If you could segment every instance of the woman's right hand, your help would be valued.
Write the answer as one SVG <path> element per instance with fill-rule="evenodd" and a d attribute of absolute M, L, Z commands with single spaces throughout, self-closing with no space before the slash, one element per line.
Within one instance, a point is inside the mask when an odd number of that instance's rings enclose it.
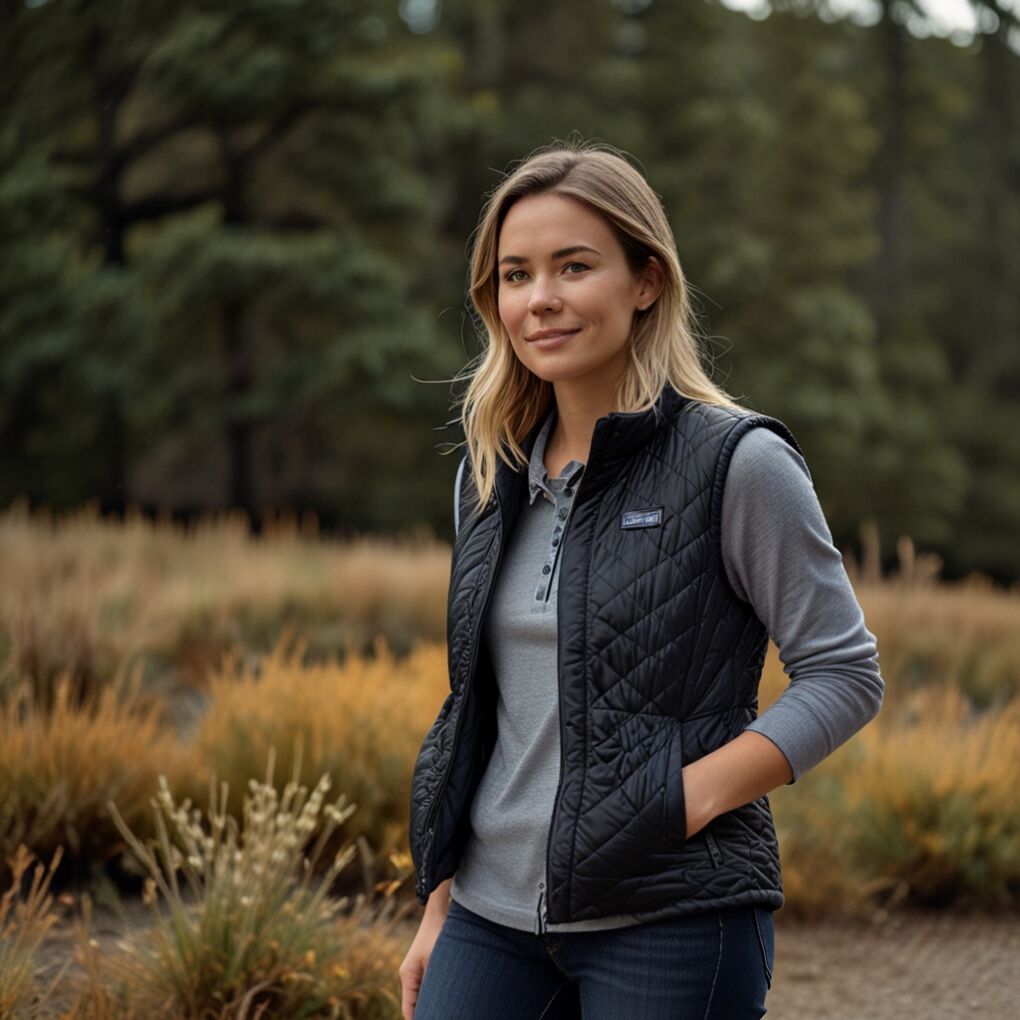
<path fill-rule="evenodd" d="M 424 974 L 436 940 L 444 924 L 450 901 L 449 890 L 452 879 L 447 879 L 436 888 L 430 896 L 419 928 L 403 961 L 398 969 L 402 991 L 401 1007 L 403 1020 L 412 1020 Z"/>

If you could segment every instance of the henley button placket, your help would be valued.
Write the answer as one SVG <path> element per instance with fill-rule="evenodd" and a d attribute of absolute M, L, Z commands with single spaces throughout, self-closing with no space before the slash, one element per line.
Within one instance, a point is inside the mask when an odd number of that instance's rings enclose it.
<path fill-rule="evenodd" d="M 557 580 L 557 569 L 562 533 L 569 515 L 577 482 L 585 465 L 574 460 L 557 479 L 550 480 L 545 473 L 542 478 L 542 493 L 555 505 L 554 525 L 544 563 L 541 568 L 542 579 L 537 587 L 533 609 L 537 612 L 545 611 Z"/>

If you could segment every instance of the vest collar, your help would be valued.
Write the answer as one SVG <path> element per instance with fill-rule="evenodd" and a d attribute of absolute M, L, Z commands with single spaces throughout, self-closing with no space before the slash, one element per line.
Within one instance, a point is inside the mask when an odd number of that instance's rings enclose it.
<path fill-rule="evenodd" d="M 682 395 L 667 380 L 653 406 L 645 411 L 631 412 L 612 412 L 596 420 L 588 458 L 577 498 L 581 499 L 600 489 L 612 479 L 631 457 L 647 444 L 661 427 L 674 418 L 676 413 L 691 399 Z M 537 438 L 548 417 L 549 404 L 546 410 L 520 443 L 527 462 L 521 467 L 513 469 L 497 458 L 496 488 L 503 517 L 504 528 L 508 529 L 516 515 L 520 498 L 527 487 L 530 459 Z"/>
<path fill-rule="evenodd" d="M 672 419 L 688 399 L 680 394 L 670 383 L 666 382 L 653 406 L 646 411 L 636 412 L 613 412 L 597 420 L 594 429 L 588 463 L 589 467 L 596 466 L 600 473 L 612 473 L 648 443 L 659 430 Z"/>

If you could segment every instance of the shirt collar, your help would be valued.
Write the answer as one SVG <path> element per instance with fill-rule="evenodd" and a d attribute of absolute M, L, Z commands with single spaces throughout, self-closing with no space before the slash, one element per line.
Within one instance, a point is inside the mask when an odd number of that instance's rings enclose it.
<path fill-rule="evenodd" d="M 544 461 L 544 454 L 549 436 L 556 422 L 557 416 L 555 401 L 551 401 L 550 406 L 533 446 L 529 462 L 529 505 L 533 504 L 539 493 L 545 492 L 551 499 L 555 499 L 548 485 L 548 475 Z M 571 460 L 565 467 L 560 477 L 566 478 L 566 485 L 572 485 L 584 468 L 584 464 L 577 460 Z"/>

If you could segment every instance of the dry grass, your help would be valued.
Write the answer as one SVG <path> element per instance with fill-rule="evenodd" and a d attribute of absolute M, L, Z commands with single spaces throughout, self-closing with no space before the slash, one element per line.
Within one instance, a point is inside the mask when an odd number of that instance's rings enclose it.
<path fill-rule="evenodd" d="M 46 1015 L 48 1004 L 64 971 L 58 973 L 46 988 L 41 988 L 38 976 L 38 957 L 40 948 L 48 933 L 58 920 L 49 886 L 62 854 L 57 850 L 47 870 L 38 863 L 33 864 L 32 856 L 26 847 L 20 846 L 8 862 L 10 885 L 0 898 L 0 1018 L 16 1020 L 35 1020 Z M 20 893 L 27 883 L 28 888 L 24 895 Z"/>
<path fill-rule="evenodd" d="M 182 763 L 179 743 L 162 722 L 160 706 L 141 699 L 120 700 L 111 688 L 89 695 L 84 703 L 76 703 L 66 678 L 56 685 L 51 706 L 41 707 L 26 686 L 0 705 L 0 838 L 0 855 L 7 858 L 22 842 L 40 857 L 49 857 L 62 847 L 67 861 L 79 873 L 119 852 L 120 842 L 106 807 L 107 800 L 114 800 L 125 817 L 136 823 L 147 812 L 150 793 L 160 772 L 168 772 L 176 779 Z"/>
<path fill-rule="evenodd" d="M 858 736 L 859 761 L 845 779 L 847 808 L 855 826 L 845 834 L 850 857 L 859 872 L 882 878 L 899 897 L 926 904 L 1001 907 L 1020 902 L 1020 704 L 1020 696 L 996 711 L 979 711 L 953 687 L 938 687 L 915 692 L 907 703 L 879 727 L 867 728 Z"/>
<path fill-rule="evenodd" d="M 260 772 L 269 750 L 274 748 L 283 771 L 291 771 L 298 746 L 302 753 L 301 781 L 309 783 L 325 772 L 359 807 L 346 833 L 354 838 L 362 835 L 376 852 L 384 855 L 405 845 L 411 771 L 421 740 L 449 688 L 445 646 L 433 643 L 416 645 L 411 654 L 398 660 L 381 638 L 370 656 L 353 653 L 341 663 L 304 664 L 305 642 L 299 641 L 291 649 L 283 638 L 257 669 L 232 662 L 213 674 L 209 682 L 210 703 L 192 741 L 192 791 L 213 772 L 237 789 Z"/>
<path fill-rule="evenodd" d="M 878 645 L 888 693 L 895 700 L 915 689 L 943 683 L 958 688 L 978 707 L 1000 706 L 1020 694 L 1020 583 L 1015 582 L 1008 591 L 994 586 L 989 578 L 977 572 L 960 581 L 947 582 L 940 579 L 942 560 L 936 553 L 918 552 L 909 536 L 900 536 L 896 543 L 898 569 L 890 575 L 881 575 L 879 534 L 873 521 L 861 525 L 863 557 L 859 565 L 852 556 L 844 556 L 847 570 Z"/>
<path fill-rule="evenodd" d="M 1005 592 L 976 576 L 965 581 L 935 585 L 911 586 L 892 580 L 879 584 L 858 582 L 856 590 L 870 628 L 877 638 L 883 672 L 893 698 L 905 697 L 915 690 L 937 684 L 957 688 L 979 707 L 999 706 L 1020 694 L 1020 590 Z"/>
<path fill-rule="evenodd" d="M 320 539 L 313 521 L 282 517 L 257 537 L 249 534 L 243 517 L 233 514 L 210 517 L 190 529 L 166 520 L 154 523 L 132 512 L 124 523 L 101 517 L 93 505 L 58 517 L 29 513 L 18 503 L 0 517 L 0 560 L 4 565 L 0 596 L 0 678 L 9 686 L 28 676 L 44 698 L 65 671 L 84 689 L 109 684 L 142 661 L 146 676 L 160 675 L 171 681 L 201 685 L 207 672 L 229 648 L 264 653 L 289 624 L 305 636 L 311 653 L 334 654 L 370 646 L 377 634 L 384 633 L 393 647 L 407 649 L 418 638 L 443 639 L 449 566 L 449 546 L 412 535 L 400 541 L 363 538 L 344 543 Z"/>
<path fill-rule="evenodd" d="M 1020 696 L 998 709 L 977 710 L 956 688 L 935 686 L 900 696 L 849 742 L 801 778 L 794 787 L 777 789 L 770 795 L 779 832 L 788 909 L 793 913 L 870 912 L 877 904 L 885 910 L 902 902 L 915 906 L 1006 908 L 1020 905 L 1020 785 L 1017 781 L 1017 763 L 1020 759 Z"/>
<path fill-rule="evenodd" d="M 8 855 L 21 842 L 45 857 L 64 845 L 67 861 L 91 868 L 122 848 L 104 804 L 111 797 L 131 827 L 146 827 L 146 800 L 158 774 L 167 773 L 173 793 L 201 800 L 211 772 L 242 790 L 274 749 L 285 772 L 302 749 L 301 781 L 308 786 L 323 772 L 359 806 L 341 835 L 361 842 L 363 862 L 405 849 L 410 772 L 421 740 L 448 690 L 444 629 L 450 551 L 441 544 L 368 540 L 343 544 L 319 541 L 313 523 L 285 520 L 253 539 L 238 516 L 215 517 L 194 528 L 146 522 L 136 515 L 123 524 L 105 521 L 91 508 L 55 521 L 15 509 L 0 518 L 0 553 L 7 569 L 0 587 L 0 643 L 8 641 L 7 693 L 0 702 L 0 849 Z M 873 535 L 861 569 L 847 563 L 870 628 L 877 636 L 887 697 L 877 720 L 791 788 L 773 791 L 784 859 L 784 879 L 791 909 L 822 910 L 864 902 L 974 903 L 985 906 L 1020 902 L 1017 875 L 1016 788 L 1009 766 L 1019 760 L 1015 705 L 1020 701 L 1020 592 L 997 591 L 979 577 L 952 585 L 938 581 L 938 562 L 901 540 L 899 574 L 880 580 Z M 183 733 L 131 691 L 139 660 L 192 673 L 202 690 L 204 713 L 193 730 Z M 774 647 L 767 659 L 759 700 L 763 711 L 787 683 Z M 34 694 L 13 694 L 12 679 L 27 672 Z M 79 682 L 62 671 L 70 662 Z"/>
<path fill-rule="evenodd" d="M 369 909 L 364 898 L 343 919 L 336 916 L 349 902 L 328 898 L 331 882 L 354 856 L 354 845 L 346 844 L 320 876 L 315 864 L 334 831 L 354 810 L 342 792 L 333 804 L 325 802 L 330 780 L 324 775 L 311 793 L 293 777 L 279 794 L 273 784 L 272 754 L 265 782 L 252 781 L 242 807 L 243 825 L 239 826 L 227 810 L 228 788 L 212 786 L 207 819 L 187 801 L 177 806 L 164 780 L 154 802 L 158 838 L 152 847 L 143 844 L 118 817 L 118 827 L 148 874 L 146 896 L 154 910 L 154 927 L 108 960 L 100 960 L 86 937 L 81 940 L 87 975 L 72 1016 L 94 1020 L 138 1017 L 183 1020 L 326 1017 L 363 1018 L 399 1015 L 399 1002 L 394 985 L 396 945 L 391 933 L 397 914 L 390 899 L 387 910 Z"/>

